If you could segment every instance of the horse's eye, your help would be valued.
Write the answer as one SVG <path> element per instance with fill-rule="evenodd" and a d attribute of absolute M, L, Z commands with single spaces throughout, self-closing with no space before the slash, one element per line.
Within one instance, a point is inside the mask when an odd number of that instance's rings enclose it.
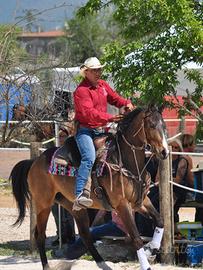
<path fill-rule="evenodd" d="M 156 129 L 156 125 L 152 123 L 148 126 L 151 127 L 149 128 Z"/>

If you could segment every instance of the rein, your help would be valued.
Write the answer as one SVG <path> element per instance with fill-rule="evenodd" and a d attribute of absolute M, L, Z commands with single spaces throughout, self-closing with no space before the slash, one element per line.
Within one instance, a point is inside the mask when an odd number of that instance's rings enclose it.
<path fill-rule="evenodd" d="M 132 172 L 125 168 L 123 168 L 123 165 L 121 151 L 120 146 L 118 140 L 118 136 L 116 136 L 116 142 L 118 151 L 119 163 L 120 164 L 113 164 L 103 160 L 109 171 L 110 179 L 110 187 L 111 193 L 113 190 L 113 185 L 112 170 L 121 172 L 120 173 L 120 177 L 122 192 L 123 198 L 125 198 L 125 193 L 124 189 L 123 176 L 124 175 L 133 179 L 136 180 L 138 179 L 138 181 L 140 184 L 142 180 L 142 176 L 145 170 L 153 155 L 151 155 L 148 161 L 144 166 L 141 171 L 141 173 L 138 164 L 136 153 L 136 149 L 140 151 L 145 149 L 146 145 L 144 142 L 142 146 L 135 146 L 129 142 L 123 134 L 121 134 L 121 137 L 123 140 L 130 148 L 133 153 L 134 160 L 138 175 L 138 177 L 135 176 Z M 142 123 L 140 127 L 133 135 L 135 138 L 144 127 L 144 123 L 142 120 Z"/>

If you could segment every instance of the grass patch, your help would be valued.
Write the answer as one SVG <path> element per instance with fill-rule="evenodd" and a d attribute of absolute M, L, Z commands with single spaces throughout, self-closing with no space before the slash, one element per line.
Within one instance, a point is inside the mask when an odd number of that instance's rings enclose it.
<path fill-rule="evenodd" d="M 9 180 L 8 179 L 4 179 L 0 178 L 0 193 L 4 195 L 11 195 L 11 189 L 12 191 L 11 187 L 11 184 Z"/>
<path fill-rule="evenodd" d="M 1 243 L 0 246 L 0 255 L 3 256 L 26 256 L 30 253 L 28 248 L 25 245 L 24 247 L 19 245 L 16 245 L 16 242 L 15 242 L 11 241 L 13 242 Z"/>
<path fill-rule="evenodd" d="M 83 257 L 82 255 L 80 259 L 83 259 L 89 261 L 94 261 L 92 256 L 88 254 L 84 254 Z"/>
<path fill-rule="evenodd" d="M 0 243 L 0 256 L 6 256 L 25 257 L 30 257 L 38 259 L 40 258 L 38 251 L 34 251 L 33 253 L 30 252 L 29 241 L 10 241 L 12 242 Z M 52 254 L 53 250 L 49 248 L 50 249 L 46 249 L 46 254 L 48 259 L 52 259 L 53 258 Z"/>

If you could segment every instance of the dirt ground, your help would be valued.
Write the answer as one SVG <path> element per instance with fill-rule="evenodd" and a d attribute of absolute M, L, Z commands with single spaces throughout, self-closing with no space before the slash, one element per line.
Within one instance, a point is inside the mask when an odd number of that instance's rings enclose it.
<path fill-rule="evenodd" d="M 17 215 L 17 211 L 14 200 L 11 194 L 0 194 L 0 244 L 5 243 L 13 242 L 17 241 L 21 243 L 29 242 L 29 219 L 30 221 L 29 213 L 27 213 L 25 220 L 20 228 L 10 226 L 15 222 Z M 133 262 L 127 263 L 118 263 L 116 264 L 108 262 L 107 265 L 98 266 L 93 262 L 82 260 L 73 261 L 55 260 L 50 260 L 51 270 L 83 270 L 81 269 L 90 270 L 98 269 L 115 270 L 120 269 L 129 270 L 140 269 L 139 265 Z M 42 270 L 41 265 L 39 260 L 29 257 L 23 258 L 10 256 L 4 257 L 0 257 L 0 270 Z M 0 151 L 0 178 L 8 179 L 11 170 L 16 163 L 21 160 L 29 158 L 29 151 Z M 47 233 L 48 240 L 55 236 L 56 228 L 53 217 L 51 214 L 48 222 Z M 194 209 L 181 209 L 181 220 L 193 220 L 194 216 Z M 169 266 L 156 264 L 152 266 L 152 269 L 163 270 L 170 270 L 174 269 L 179 270 L 184 268 L 179 267 Z M 189 270 L 194 268 L 188 268 Z"/>

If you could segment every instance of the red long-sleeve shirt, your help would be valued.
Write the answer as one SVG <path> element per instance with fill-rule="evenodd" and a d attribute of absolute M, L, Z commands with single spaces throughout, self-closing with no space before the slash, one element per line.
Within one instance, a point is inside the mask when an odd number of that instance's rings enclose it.
<path fill-rule="evenodd" d="M 80 124 L 85 127 L 94 128 L 105 126 L 109 121 L 109 120 L 113 116 L 107 112 L 107 103 L 115 106 L 119 108 L 128 104 L 130 100 L 125 99 L 120 96 L 110 87 L 108 83 L 103 80 L 99 80 L 97 86 L 93 87 L 87 79 L 84 79 L 77 88 L 74 93 L 75 115 L 75 120 L 79 121 Z"/>

